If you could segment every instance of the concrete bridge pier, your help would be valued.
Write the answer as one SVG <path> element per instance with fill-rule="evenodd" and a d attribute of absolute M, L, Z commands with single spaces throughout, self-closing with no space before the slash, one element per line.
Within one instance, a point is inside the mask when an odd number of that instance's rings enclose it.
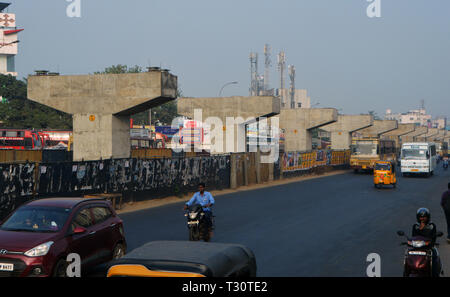
<path fill-rule="evenodd" d="M 370 137 L 374 138 L 378 138 L 382 136 L 384 134 L 397 129 L 398 127 L 398 122 L 395 120 L 373 120 L 373 125 L 367 128 L 362 129 L 356 132 L 356 134 L 360 135 L 365 138 L 369 138 Z"/>
<path fill-rule="evenodd" d="M 398 124 L 398 128 L 389 132 L 383 134 L 381 138 L 392 140 L 394 140 L 397 148 L 401 148 L 402 138 L 406 134 L 414 132 L 416 128 L 415 124 Z"/>
<path fill-rule="evenodd" d="M 285 151 L 307 151 L 312 150 L 312 136 L 311 131 L 316 128 L 319 128 L 337 121 L 338 119 L 338 113 L 336 109 L 330 108 L 325 108 L 321 109 L 282 109 L 279 116 L 280 127 L 285 130 Z"/>
<path fill-rule="evenodd" d="M 352 142 L 352 133 L 365 128 L 369 127 L 373 125 L 373 116 L 369 115 L 338 115 L 338 119 L 337 122 L 324 126 L 321 129 L 331 133 L 331 145 L 332 149 L 337 150 L 349 150 Z"/>
<path fill-rule="evenodd" d="M 428 132 L 422 135 L 416 137 L 417 141 L 424 142 L 429 142 L 433 140 L 435 136 L 437 136 L 439 133 L 439 129 L 435 128 L 428 128 Z"/>
<path fill-rule="evenodd" d="M 144 73 L 122 74 L 79 75 L 63 76 L 28 76 L 28 95 L 29 99 L 67 113 L 73 115 L 74 161 L 107 159 L 112 158 L 129 158 L 131 154 L 130 134 L 129 130 L 130 116 L 176 99 L 177 87 L 177 77 L 165 71 L 153 71 Z"/>
<path fill-rule="evenodd" d="M 415 131 L 413 132 L 408 133 L 402 136 L 402 141 L 403 143 L 410 142 L 416 142 L 418 137 L 428 133 L 428 127 L 427 127 L 419 126 L 421 127 L 416 127 Z"/>

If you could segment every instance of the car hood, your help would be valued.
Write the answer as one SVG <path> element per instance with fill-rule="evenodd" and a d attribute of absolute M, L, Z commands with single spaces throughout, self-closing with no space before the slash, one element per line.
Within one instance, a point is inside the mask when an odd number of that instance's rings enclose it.
<path fill-rule="evenodd" d="M 0 230 L 0 250 L 5 249 L 10 251 L 21 252 L 25 252 L 32 248 L 49 241 L 54 241 L 57 236 L 55 233 L 43 233 L 25 232 L 21 232 Z"/>

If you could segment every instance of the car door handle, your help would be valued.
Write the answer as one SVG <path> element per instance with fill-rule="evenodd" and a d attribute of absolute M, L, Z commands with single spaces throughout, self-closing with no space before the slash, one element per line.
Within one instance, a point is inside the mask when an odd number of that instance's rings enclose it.
<path fill-rule="evenodd" d="M 93 231 L 89 233 L 89 235 L 93 235 L 97 232 L 95 231 Z"/>
<path fill-rule="evenodd" d="M 116 226 L 116 223 L 114 223 L 109 226 L 112 227 Z"/>

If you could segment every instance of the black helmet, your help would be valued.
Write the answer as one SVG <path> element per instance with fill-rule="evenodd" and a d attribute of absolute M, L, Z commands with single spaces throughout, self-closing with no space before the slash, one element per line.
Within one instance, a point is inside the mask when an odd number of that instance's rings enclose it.
<path fill-rule="evenodd" d="M 416 214 L 417 222 L 421 223 L 420 222 L 420 218 L 423 217 L 427 217 L 427 221 L 429 222 L 431 217 L 430 212 L 427 208 L 422 208 L 418 209 Z"/>

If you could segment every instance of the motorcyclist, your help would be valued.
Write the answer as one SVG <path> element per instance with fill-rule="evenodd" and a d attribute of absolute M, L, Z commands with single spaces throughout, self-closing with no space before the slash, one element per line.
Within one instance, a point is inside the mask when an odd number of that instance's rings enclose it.
<path fill-rule="evenodd" d="M 205 191 L 205 183 L 199 183 L 198 188 L 199 191 L 195 193 L 191 199 L 185 204 L 184 209 L 185 210 L 189 207 L 196 204 L 200 204 L 203 208 L 203 213 L 204 211 L 206 223 L 208 224 L 209 236 L 211 238 L 213 234 L 213 229 L 214 229 L 212 217 L 213 217 L 211 208 L 215 203 L 215 201 L 213 197 L 210 192 Z"/>
<path fill-rule="evenodd" d="M 436 226 L 431 220 L 431 216 L 430 211 L 426 208 L 419 208 L 416 213 L 417 223 L 413 224 L 412 233 L 412 237 L 419 236 L 424 237 L 432 241 L 430 246 L 432 251 L 432 265 L 433 269 L 432 273 L 433 277 L 438 277 L 440 272 L 438 260 L 439 255 L 437 250 L 435 246 L 437 235 Z"/>

